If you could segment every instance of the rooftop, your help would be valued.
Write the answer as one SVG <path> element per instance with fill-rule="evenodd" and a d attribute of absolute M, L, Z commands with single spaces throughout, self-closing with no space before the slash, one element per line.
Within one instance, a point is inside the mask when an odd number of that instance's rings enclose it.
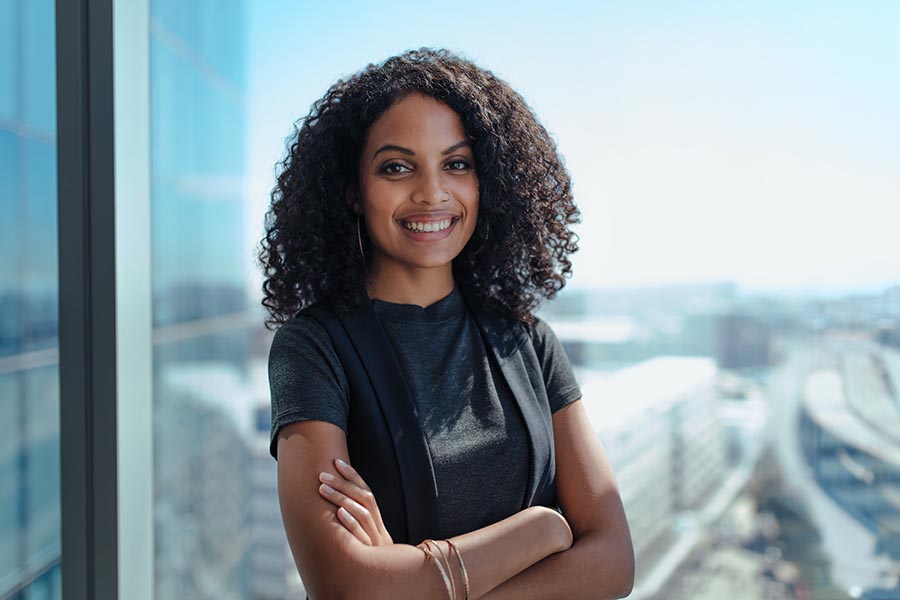
<path fill-rule="evenodd" d="M 712 358 L 661 356 L 612 372 L 578 368 L 576 375 L 582 390 L 588 414 L 597 432 L 622 429 L 650 414 L 659 414 L 666 411 L 673 403 L 692 391 L 710 384 L 716 378 L 717 370 L 715 362 Z"/>

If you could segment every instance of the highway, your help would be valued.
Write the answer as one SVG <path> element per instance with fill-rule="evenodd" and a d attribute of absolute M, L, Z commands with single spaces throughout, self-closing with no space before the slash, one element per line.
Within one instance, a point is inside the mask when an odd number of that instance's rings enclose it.
<path fill-rule="evenodd" d="M 886 586 L 892 581 L 887 576 L 895 566 L 889 560 L 875 556 L 875 536 L 838 506 L 816 483 L 801 451 L 799 431 L 799 421 L 807 377 L 813 369 L 838 369 L 837 354 L 846 350 L 840 340 L 812 344 L 801 342 L 793 342 L 787 346 L 785 359 L 781 366 L 777 367 L 767 381 L 766 392 L 771 402 L 772 428 L 772 442 L 784 477 L 786 489 L 804 502 L 822 538 L 823 549 L 832 561 L 832 579 L 851 593 L 870 588 Z"/>

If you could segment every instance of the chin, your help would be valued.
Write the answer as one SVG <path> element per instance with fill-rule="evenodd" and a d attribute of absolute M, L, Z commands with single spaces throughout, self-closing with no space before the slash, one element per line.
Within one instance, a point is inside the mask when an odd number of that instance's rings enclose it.
<path fill-rule="evenodd" d="M 437 257 L 425 259 L 423 258 L 408 260 L 409 264 L 418 268 L 439 268 L 451 265 L 458 254 L 454 255 L 448 255 L 445 257 Z"/>

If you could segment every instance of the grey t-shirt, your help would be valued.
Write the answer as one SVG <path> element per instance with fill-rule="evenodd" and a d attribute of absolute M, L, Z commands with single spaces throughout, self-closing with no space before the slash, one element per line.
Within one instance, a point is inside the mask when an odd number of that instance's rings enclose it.
<path fill-rule="evenodd" d="M 444 535 L 450 537 L 484 527 L 521 510 L 528 473 L 529 450 L 524 423 L 503 377 L 489 354 L 457 286 L 449 295 L 427 307 L 373 300 L 372 305 L 387 334 L 415 403 L 432 458 L 438 492 L 440 516 Z M 327 332 L 314 318 L 301 316 L 282 326 L 275 334 L 269 356 L 272 420 L 270 453 L 277 459 L 277 435 L 280 428 L 292 422 L 313 419 L 331 422 L 347 432 L 349 405 L 349 386 Z M 582 396 L 571 366 L 557 337 L 545 322 L 537 318 L 532 330 L 533 343 L 540 362 L 552 413 Z"/>

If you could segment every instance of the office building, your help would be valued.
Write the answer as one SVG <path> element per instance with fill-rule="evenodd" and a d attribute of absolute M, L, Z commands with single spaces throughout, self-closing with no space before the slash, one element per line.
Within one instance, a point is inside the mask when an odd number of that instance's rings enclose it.
<path fill-rule="evenodd" d="M 577 371 L 589 417 L 605 448 L 616 475 L 634 543 L 637 561 L 642 567 L 636 579 L 635 597 L 651 596 L 659 591 L 697 542 L 696 528 L 714 520 L 747 480 L 747 471 L 729 471 L 729 451 L 719 414 L 721 404 L 717 384 L 718 371 L 714 361 L 708 358 L 660 356 L 613 372 L 582 369 Z"/>

